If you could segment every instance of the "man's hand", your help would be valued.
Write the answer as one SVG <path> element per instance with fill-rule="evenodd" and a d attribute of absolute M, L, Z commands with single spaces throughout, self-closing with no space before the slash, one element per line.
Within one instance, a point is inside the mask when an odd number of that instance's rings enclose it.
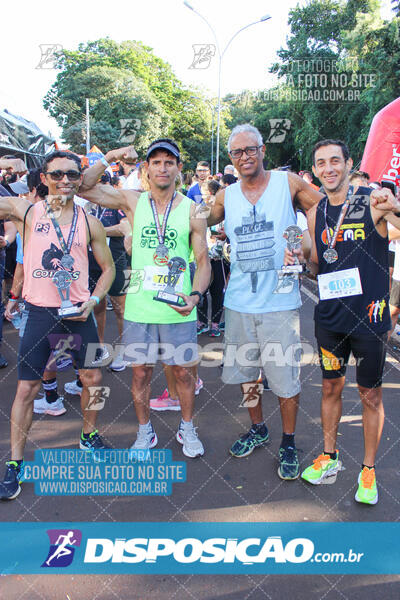
<path fill-rule="evenodd" d="M 73 317 L 66 317 L 66 320 L 82 321 L 86 321 L 92 311 L 97 304 L 96 300 L 94 299 L 90 299 L 86 302 L 81 305 L 82 313 L 77 316 Z"/>
<path fill-rule="evenodd" d="M 396 212 L 400 211 L 400 204 L 395 198 L 391 191 L 387 188 L 383 188 L 381 189 L 373 191 L 370 196 L 370 200 L 371 206 L 381 211 L 390 212 Z"/>
<path fill-rule="evenodd" d="M 9 300 L 5 308 L 5 312 L 4 315 L 7 320 L 11 322 L 14 317 L 14 316 L 20 312 L 20 305 L 18 301 L 10 300 Z"/>
<path fill-rule="evenodd" d="M 137 162 L 138 155 L 136 151 L 133 146 L 129 146 L 109 151 L 105 156 L 106 160 L 110 163 L 115 162 L 122 160 L 129 164 L 133 164 Z"/>
<path fill-rule="evenodd" d="M 14 159 L 0 159 L 0 169 L 3 169 L 15 174 L 19 175 L 23 175 L 28 171 L 27 167 L 25 163 L 22 159 L 16 158 Z"/>
<path fill-rule="evenodd" d="M 305 263 L 305 258 L 304 253 L 302 248 L 294 249 L 291 251 L 286 247 L 284 251 L 284 266 L 297 264 L 295 258 L 297 257 L 298 259 L 300 264 Z"/>
<path fill-rule="evenodd" d="M 188 296 L 181 293 L 176 294 L 181 297 L 184 301 L 185 305 L 180 306 L 172 305 L 168 305 L 172 308 L 177 312 L 183 316 L 188 316 L 197 305 L 199 301 L 198 296 Z"/>

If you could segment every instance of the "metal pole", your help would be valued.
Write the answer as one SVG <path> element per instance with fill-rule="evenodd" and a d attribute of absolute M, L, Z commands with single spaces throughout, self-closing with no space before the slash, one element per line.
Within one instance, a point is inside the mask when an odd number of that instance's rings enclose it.
<path fill-rule="evenodd" d="M 86 153 L 87 155 L 90 151 L 90 125 L 89 106 L 89 100 L 90 99 L 86 98 Z"/>
<path fill-rule="evenodd" d="M 216 173 L 220 172 L 219 171 L 219 164 L 220 142 L 220 106 L 221 84 L 221 77 L 222 59 L 222 55 L 219 51 L 219 56 L 218 79 L 218 103 L 217 110 L 218 108 L 217 119 L 217 129 L 216 152 Z"/>

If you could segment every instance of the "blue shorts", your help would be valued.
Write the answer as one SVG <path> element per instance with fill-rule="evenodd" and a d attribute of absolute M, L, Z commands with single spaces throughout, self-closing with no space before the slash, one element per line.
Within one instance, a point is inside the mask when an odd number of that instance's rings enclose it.
<path fill-rule="evenodd" d="M 86 364 L 86 355 L 89 344 L 100 344 L 92 312 L 86 321 L 74 321 L 66 319 L 61 319 L 58 315 L 58 308 L 44 308 L 25 302 L 25 308 L 27 312 L 26 322 L 20 342 L 18 357 L 18 380 L 36 380 L 41 379 L 52 350 L 58 358 L 69 355 L 73 358 L 78 369 L 84 369 L 98 368 L 93 362 Z M 49 364 L 47 368 L 53 368 Z"/>

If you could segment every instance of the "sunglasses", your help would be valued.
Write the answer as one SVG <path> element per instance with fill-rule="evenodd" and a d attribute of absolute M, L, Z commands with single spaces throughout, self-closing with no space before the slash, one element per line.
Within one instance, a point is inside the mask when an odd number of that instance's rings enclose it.
<path fill-rule="evenodd" d="M 55 181 L 61 181 L 64 177 L 66 175 L 69 181 L 77 181 L 79 180 L 81 176 L 81 172 L 74 170 L 63 171 L 61 170 L 54 170 L 56 171 L 47 172 L 46 175 L 49 175 L 52 180 Z"/>
<path fill-rule="evenodd" d="M 242 157 L 243 153 L 247 153 L 245 154 L 250 157 L 256 155 L 258 151 L 262 146 L 263 145 L 258 145 L 260 146 L 250 146 L 243 149 L 235 149 L 230 151 L 229 153 L 231 157 L 236 159 Z"/>

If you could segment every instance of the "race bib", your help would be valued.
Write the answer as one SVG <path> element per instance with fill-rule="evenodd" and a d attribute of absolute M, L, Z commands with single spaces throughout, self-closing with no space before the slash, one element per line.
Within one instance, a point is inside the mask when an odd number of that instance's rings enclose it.
<path fill-rule="evenodd" d="M 353 296 L 363 294 L 362 289 L 359 271 L 358 267 L 335 272 L 318 275 L 318 279 L 319 295 L 321 300 L 325 300 Z"/>
<path fill-rule="evenodd" d="M 144 270 L 145 274 L 143 284 L 143 289 L 145 290 L 156 291 L 163 290 L 167 284 L 168 278 L 168 266 L 147 266 Z M 176 292 L 182 292 L 183 286 L 184 274 L 182 273 L 177 283 L 174 288 Z"/>

